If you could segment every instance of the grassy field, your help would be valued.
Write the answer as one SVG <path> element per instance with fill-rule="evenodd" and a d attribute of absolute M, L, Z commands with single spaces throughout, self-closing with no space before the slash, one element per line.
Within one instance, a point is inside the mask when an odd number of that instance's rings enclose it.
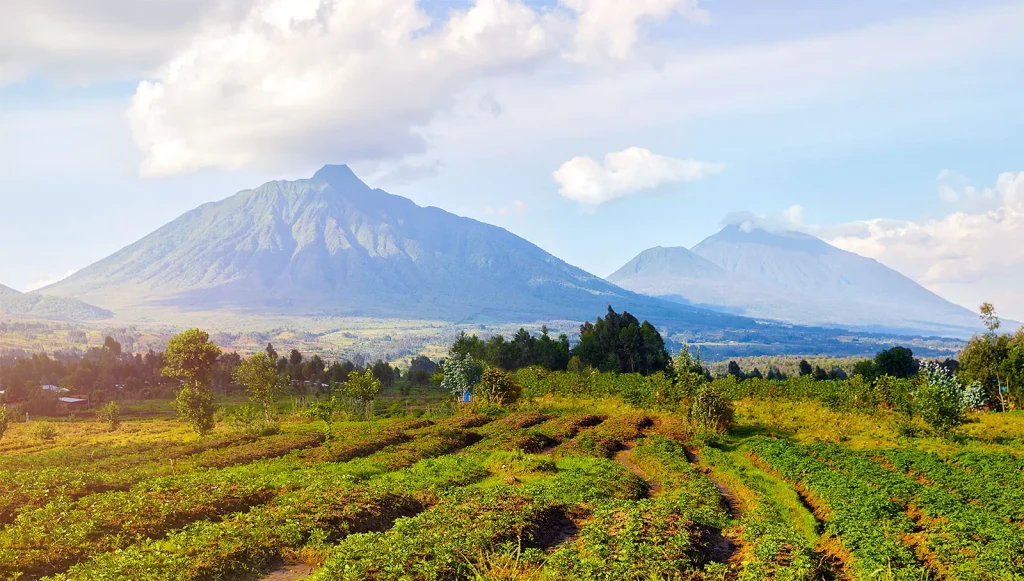
<path fill-rule="evenodd" d="M 678 414 L 636 409 L 613 397 L 600 400 L 542 396 L 507 409 L 418 408 L 405 416 L 332 424 L 302 419 L 281 405 L 281 432 L 261 437 L 239 434 L 220 424 L 212 435 L 200 438 L 171 416 L 159 415 L 159 404 L 137 407 L 115 431 L 88 419 L 44 419 L 12 424 L 0 444 L 0 579 L 485 579 L 789 579 L 1022 579 L 1024 570 L 1024 414 L 978 414 L 952 438 L 907 435 L 894 413 L 838 413 L 813 402 L 738 400 L 735 427 L 723 435 L 701 436 Z"/>

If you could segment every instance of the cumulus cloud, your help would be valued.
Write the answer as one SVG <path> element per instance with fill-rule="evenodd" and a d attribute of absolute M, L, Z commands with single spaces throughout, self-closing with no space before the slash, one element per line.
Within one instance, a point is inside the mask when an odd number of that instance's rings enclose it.
<path fill-rule="evenodd" d="M 144 153 L 143 174 L 156 175 L 191 171 L 207 167 L 233 169 L 248 165 L 313 159 L 346 161 L 396 159 L 425 152 L 424 127 L 441 112 L 451 110 L 462 92 L 492 77 L 536 69 L 538 65 L 558 60 L 576 31 L 593 30 L 585 35 L 614 37 L 614 57 L 625 58 L 639 38 L 638 23 L 664 19 L 677 12 L 690 13 L 697 9 L 693 0 L 646 0 L 629 4 L 625 19 L 617 23 L 606 20 L 615 10 L 608 1 L 572 0 L 558 10 L 537 10 L 518 0 L 477 0 L 466 9 L 448 11 L 445 20 L 433 21 L 414 0 L 254 0 L 253 7 L 240 21 L 207 28 L 174 57 L 155 78 L 139 84 L 127 114 L 136 142 Z M 487 92 L 473 105 L 493 116 L 502 114 L 501 104 Z"/>
<path fill-rule="evenodd" d="M 573 45 L 567 56 L 574 61 L 590 61 L 602 59 L 622 60 L 628 57 L 639 37 L 641 28 L 645 22 L 663 20 L 676 13 L 693 22 L 706 23 L 711 19 L 709 13 L 699 5 L 697 0 L 562 0 L 562 4 L 579 15 L 573 39 Z"/>
<path fill-rule="evenodd" d="M 746 211 L 731 212 L 723 221 L 722 226 L 735 225 L 747 232 L 757 229 L 765 230 L 770 232 L 801 231 L 806 229 L 804 222 L 804 208 L 799 205 L 792 205 L 779 214 L 769 215 L 761 215 Z"/>
<path fill-rule="evenodd" d="M 610 201 L 676 184 L 698 181 L 723 169 L 721 164 L 662 156 L 640 147 L 631 147 L 621 151 L 607 154 L 601 163 L 588 156 L 576 157 L 564 163 L 554 173 L 554 179 L 560 186 L 560 194 L 591 209 Z"/>
<path fill-rule="evenodd" d="M 990 300 L 1008 309 L 1007 314 L 1018 319 L 1024 318 L 1024 242 L 1024 172 L 1008 172 L 1000 175 L 993 187 L 979 188 L 964 186 L 954 191 L 956 202 L 980 195 L 987 203 L 990 199 L 995 207 L 985 211 L 956 211 L 940 218 L 920 221 L 880 219 L 853 222 L 831 227 L 817 227 L 814 232 L 835 246 L 873 258 L 907 275 L 947 298 L 969 306 Z"/>
<path fill-rule="evenodd" d="M 211 19 L 231 19 L 248 0 L 90 0 L 40 0 L 18 1 L 3 2 L 3 17 L 0 21 L 0 85 L 17 82 L 33 75 L 40 75 L 59 82 L 85 84 L 97 81 L 128 79 L 151 73 L 167 61 L 186 39 Z"/>

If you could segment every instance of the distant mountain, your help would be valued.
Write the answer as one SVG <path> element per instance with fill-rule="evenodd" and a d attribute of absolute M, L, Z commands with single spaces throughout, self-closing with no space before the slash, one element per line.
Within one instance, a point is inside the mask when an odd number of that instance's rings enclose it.
<path fill-rule="evenodd" d="M 0 315 L 14 315 L 79 321 L 108 319 L 114 315 L 110 311 L 90 305 L 78 300 L 54 296 L 43 295 L 36 293 L 22 293 L 0 284 Z"/>
<path fill-rule="evenodd" d="M 137 242 L 41 291 L 47 294 L 71 296 L 120 311 L 168 308 L 206 312 L 391 317 L 456 321 L 483 320 L 524 322 L 548 319 L 589 319 L 604 313 L 609 304 L 652 320 L 679 322 L 692 327 L 753 327 L 753 321 L 702 309 L 686 307 L 629 292 L 566 263 L 508 231 L 432 207 L 419 207 L 410 200 L 368 187 L 345 166 L 326 166 L 309 179 L 271 182 L 189 212 Z"/>
<path fill-rule="evenodd" d="M 687 304 L 703 305 L 742 315 L 810 325 L 822 325 L 893 332 L 968 336 L 981 326 L 975 314 L 938 296 L 907 277 L 873 260 L 832 246 L 813 236 L 798 232 L 770 232 L 762 229 L 728 226 L 689 250 L 682 248 L 654 248 L 645 251 L 610 276 L 608 280 L 630 290 Z"/>

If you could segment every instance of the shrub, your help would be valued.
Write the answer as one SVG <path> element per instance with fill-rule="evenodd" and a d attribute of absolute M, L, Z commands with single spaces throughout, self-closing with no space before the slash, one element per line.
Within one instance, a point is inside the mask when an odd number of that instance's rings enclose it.
<path fill-rule="evenodd" d="M 54 439 L 56 435 L 56 430 L 53 425 L 46 423 L 37 423 L 33 429 L 32 433 L 35 438 L 42 441 L 50 441 Z"/>
<path fill-rule="evenodd" d="M 946 434 L 964 422 L 966 405 L 964 387 L 944 368 L 933 362 L 927 362 L 922 370 L 917 388 L 914 392 L 914 408 L 921 416 L 924 421 L 939 433 Z"/>
<path fill-rule="evenodd" d="M 692 400 L 690 410 L 690 419 L 705 430 L 719 434 L 724 433 L 734 425 L 734 409 L 731 402 L 720 394 L 710 383 L 696 393 Z"/>
<path fill-rule="evenodd" d="M 507 406 L 517 401 L 521 395 L 522 389 L 520 385 L 511 374 L 496 368 L 488 368 L 483 373 L 476 387 L 475 391 L 482 403 L 493 404 Z"/>
<path fill-rule="evenodd" d="M 262 406 L 257 404 L 239 406 L 231 415 L 229 421 L 233 429 L 244 434 L 255 437 L 272 435 L 280 432 L 280 426 L 276 422 L 267 419 Z"/>
<path fill-rule="evenodd" d="M 7 405 L 0 406 L 0 439 L 1 441 L 9 425 L 9 420 L 7 411 L 7 407 Z"/>
<path fill-rule="evenodd" d="M 185 386 L 177 393 L 175 404 L 179 417 L 191 425 L 194 431 L 201 435 L 207 434 L 213 430 L 215 424 L 213 395 L 208 389 Z"/>
<path fill-rule="evenodd" d="M 115 402 L 111 401 L 98 408 L 96 415 L 98 421 L 107 425 L 111 432 L 117 430 L 120 425 L 120 406 Z"/>

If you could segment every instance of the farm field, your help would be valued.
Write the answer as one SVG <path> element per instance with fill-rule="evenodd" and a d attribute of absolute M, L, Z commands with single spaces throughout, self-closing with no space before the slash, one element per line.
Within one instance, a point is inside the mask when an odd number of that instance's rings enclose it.
<path fill-rule="evenodd" d="M 635 408 L 614 397 L 596 399 L 542 395 L 510 407 L 465 408 L 454 413 L 334 423 L 284 416 L 279 433 L 257 437 L 219 428 L 202 438 L 174 419 L 127 417 L 116 432 L 92 420 L 54 421 L 52 440 L 36 437 L 37 421 L 12 424 L 0 446 L 0 578 L 9 579 L 793 579 L 1024 579 L 1024 443 L 1024 417 L 1017 412 L 975 415 L 955 439 L 901 436 L 887 413 L 836 412 L 813 401 L 737 400 L 735 425 L 724 435 L 701 435 L 681 414 Z"/>

